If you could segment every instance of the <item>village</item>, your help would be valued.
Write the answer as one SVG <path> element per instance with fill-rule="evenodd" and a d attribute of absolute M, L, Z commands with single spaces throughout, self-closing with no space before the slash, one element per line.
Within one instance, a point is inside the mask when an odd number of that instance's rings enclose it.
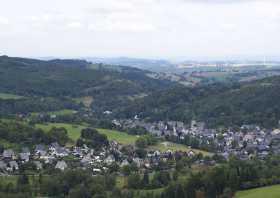
<path fill-rule="evenodd" d="M 113 124 L 118 127 L 126 129 L 127 128 L 141 127 L 145 128 L 148 132 L 157 136 L 173 136 L 180 142 L 184 142 L 184 138 L 193 138 L 199 142 L 198 144 L 206 146 L 212 144 L 214 149 L 214 153 L 222 156 L 227 160 L 231 154 L 242 160 L 247 160 L 253 157 L 257 157 L 263 159 L 270 154 L 280 154 L 280 129 L 277 128 L 272 130 L 262 128 L 257 125 L 243 125 L 238 130 L 231 128 L 220 130 L 207 128 L 204 122 L 198 122 L 193 120 L 189 125 L 184 124 L 183 122 L 173 121 L 164 122 L 164 121 L 149 123 L 135 119 L 131 119 L 127 120 L 113 120 Z M 192 146 L 191 143 L 187 146 Z"/>
<path fill-rule="evenodd" d="M 24 147 L 18 152 L 12 149 L 5 149 L 1 155 L 0 166 L 1 174 L 5 175 L 18 173 L 21 168 L 31 164 L 34 171 L 40 172 L 46 170 L 54 169 L 62 171 L 69 169 L 88 169 L 92 170 L 93 175 L 101 174 L 106 172 L 113 167 L 117 167 L 117 170 L 121 173 L 120 169 L 126 166 L 133 166 L 140 170 L 154 170 L 161 162 L 174 161 L 183 157 L 191 159 L 193 163 L 207 165 L 214 165 L 218 162 L 213 157 L 205 156 L 193 150 L 200 149 L 211 144 L 214 149 L 211 156 L 215 155 L 226 160 L 233 155 L 242 160 L 248 160 L 255 157 L 263 159 L 271 154 L 280 154 L 280 129 L 268 130 L 255 125 L 243 125 L 240 132 L 233 129 L 227 129 L 221 132 L 215 129 L 207 129 L 203 122 L 192 121 L 190 125 L 186 125 L 182 122 L 175 122 L 177 121 L 148 123 L 135 119 L 128 120 L 113 120 L 112 122 L 116 128 L 127 129 L 137 127 L 142 127 L 155 136 L 164 137 L 172 137 L 179 143 L 184 142 L 186 138 L 191 138 L 197 141 L 196 145 L 189 144 L 189 151 L 173 151 L 169 150 L 162 152 L 158 150 L 148 150 L 145 156 L 137 154 L 135 145 L 122 145 L 115 141 L 110 141 L 109 145 L 98 150 L 90 148 L 86 145 L 80 147 L 76 146 L 62 146 L 55 142 L 49 145 L 37 144 L 32 149 Z M 167 168 L 175 167 L 171 165 Z"/>
<path fill-rule="evenodd" d="M 123 146 L 115 141 L 111 141 L 108 147 L 105 147 L 98 150 L 91 149 L 85 145 L 78 147 L 74 146 L 69 148 L 61 146 L 57 143 L 52 143 L 51 145 L 47 146 L 40 144 L 35 146 L 32 152 L 29 148 L 25 147 L 18 153 L 12 149 L 7 149 L 2 152 L 0 163 L 0 168 L 1 174 L 6 175 L 19 172 L 20 168 L 25 166 L 26 164 L 33 165 L 33 170 L 39 172 L 44 169 L 56 169 L 62 171 L 69 169 L 91 169 L 94 175 L 95 175 L 104 173 L 113 166 L 117 166 L 118 169 L 127 166 L 133 166 L 138 169 L 152 169 L 157 166 L 161 160 L 165 162 L 179 156 L 194 157 L 196 153 L 191 150 L 188 152 L 177 152 L 175 153 L 171 151 L 164 152 L 156 151 L 149 151 L 145 158 L 138 157 L 133 146 Z"/>

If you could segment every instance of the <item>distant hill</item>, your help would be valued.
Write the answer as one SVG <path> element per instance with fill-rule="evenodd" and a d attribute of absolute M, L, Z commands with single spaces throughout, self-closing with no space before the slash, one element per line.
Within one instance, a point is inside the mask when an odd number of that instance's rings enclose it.
<path fill-rule="evenodd" d="M 6 57 L 8 56 L 0 56 L 0 93 L 8 93 L 26 97 L 22 100 L 28 100 L 27 98 L 41 97 L 46 98 L 50 97 L 55 99 L 62 98 L 78 98 L 88 96 L 94 97 L 92 107 L 97 111 L 109 110 L 125 104 L 129 101 L 157 90 L 165 89 L 173 83 L 165 80 L 158 80 L 148 77 L 148 71 L 138 69 L 129 67 L 115 66 L 100 64 L 95 64 L 82 60 L 62 60 L 60 59 L 45 61 L 33 59 Z"/>
<path fill-rule="evenodd" d="M 131 58 L 126 57 L 110 58 L 106 58 L 90 57 L 86 57 L 85 59 L 94 63 L 100 63 L 112 65 L 119 65 L 135 67 L 141 69 L 148 70 L 152 71 L 157 72 L 169 71 L 175 68 L 177 66 L 166 60 L 156 59 L 151 59 Z"/>
<path fill-rule="evenodd" d="M 119 115 L 126 117 L 131 117 L 136 114 L 143 118 L 154 120 L 179 120 L 188 122 L 192 119 L 195 119 L 207 122 L 208 126 L 229 126 L 247 124 L 260 124 L 270 128 L 278 126 L 278 122 L 280 119 L 280 77 L 272 77 L 252 82 L 227 84 L 215 84 L 189 88 L 182 86 L 177 86 L 167 90 L 155 92 L 151 95 L 140 99 L 122 110 Z"/>

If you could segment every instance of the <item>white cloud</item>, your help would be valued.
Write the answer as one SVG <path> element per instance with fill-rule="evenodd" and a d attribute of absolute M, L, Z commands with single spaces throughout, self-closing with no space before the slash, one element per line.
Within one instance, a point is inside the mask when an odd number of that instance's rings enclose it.
<path fill-rule="evenodd" d="M 72 23 L 69 23 L 68 22 L 67 27 L 77 29 L 81 28 L 83 26 L 82 23 L 78 22 L 70 22 Z"/>
<path fill-rule="evenodd" d="M 159 56 L 163 57 L 178 56 L 214 56 L 238 54 L 276 54 L 280 51 L 278 31 L 280 30 L 280 1 L 276 0 L 169 0 L 104 0 L 100 1 L 86 0 L 79 2 L 75 0 L 50 0 L 46 1 L 30 0 L 23 1 L 19 0 L 10 0 L 2 3 L 0 10 L 0 32 L 6 32 L 0 35 L 1 48 L 11 55 L 48 56 L 48 55 L 89 56 L 101 55 L 106 56 Z M 17 46 L 20 40 L 28 41 L 29 46 L 23 50 Z M 4 28 L 3 24 L 9 24 L 9 28 Z M 40 45 L 40 51 L 36 47 Z"/>
<path fill-rule="evenodd" d="M 8 18 L 0 16 L 0 24 L 4 25 L 8 25 L 9 23 L 9 22 Z"/>

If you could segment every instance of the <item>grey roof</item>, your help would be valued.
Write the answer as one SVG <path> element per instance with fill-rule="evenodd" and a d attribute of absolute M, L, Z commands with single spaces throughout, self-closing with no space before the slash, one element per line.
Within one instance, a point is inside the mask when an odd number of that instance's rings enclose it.
<path fill-rule="evenodd" d="M 11 149 L 6 149 L 8 150 L 4 150 L 3 155 L 4 158 L 10 158 L 15 154 L 13 150 Z"/>
<path fill-rule="evenodd" d="M 23 160 L 28 161 L 29 159 L 29 154 L 27 153 L 20 153 L 19 155 L 21 160 Z"/>
<path fill-rule="evenodd" d="M 6 169 L 7 165 L 4 161 L 1 160 L 0 163 L 0 169 Z"/>
<path fill-rule="evenodd" d="M 65 161 L 61 160 L 63 161 L 58 161 L 55 167 L 57 169 L 63 170 L 67 168 L 68 167 Z"/>
<path fill-rule="evenodd" d="M 57 142 L 54 142 L 53 144 L 52 142 L 50 146 L 56 149 L 61 147 L 60 146 Z"/>
<path fill-rule="evenodd" d="M 35 146 L 35 151 L 45 151 L 45 146 L 41 144 Z"/>
<path fill-rule="evenodd" d="M 13 168 L 18 169 L 18 163 L 15 161 L 10 161 L 9 164 L 10 167 Z"/>

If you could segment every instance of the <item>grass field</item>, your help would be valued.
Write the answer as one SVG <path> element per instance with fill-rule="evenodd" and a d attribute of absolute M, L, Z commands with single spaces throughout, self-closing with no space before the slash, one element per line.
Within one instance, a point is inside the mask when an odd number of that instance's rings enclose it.
<path fill-rule="evenodd" d="M 93 97 L 89 96 L 85 96 L 85 97 L 78 98 L 74 98 L 74 102 L 75 101 L 79 103 L 81 102 L 82 103 L 86 106 L 84 107 L 88 107 L 88 109 L 93 101 Z"/>
<path fill-rule="evenodd" d="M 138 137 L 139 136 L 132 135 L 126 134 L 128 133 L 120 132 L 115 130 L 101 129 L 97 129 L 100 133 L 106 135 L 109 140 L 114 140 L 120 143 L 121 144 L 127 145 L 130 144 L 134 144 Z"/>
<path fill-rule="evenodd" d="M 41 129 L 47 132 L 48 131 L 52 128 L 55 127 L 64 127 L 68 132 L 68 137 L 75 141 L 80 137 L 80 133 L 82 129 L 86 128 L 86 126 L 72 124 L 60 123 L 48 123 L 46 124 L 36 124 L 36 127 Z"/>
<path fill-rule="evenodd" d="M 10 183 L 16 185 L 17 180 L 18 176 L 12 175 L 14 176 L 10 175 L 12 176 L 3 176 L 5 175 L 2 176 L 1 174 L 0 179 L 0 184 L 5 184 L 5 185 Z"/>
<path fill-rule="evenodd" d="M 272 186 L 253 189 L 250 190 L 240 191 L 236 193 L 235 198 L 279 198 L 280 196 L 280 185 L 276 185 Z"/>
<path fill-rule="evenodd" d="M 15 99 L 13 100 L 24 98 L 22 96 L 14 95 L 14 94 L 0 93 L 0 99 L 6 100 L 11 99 Z"/>
<path fill-rule="evenodd" d="M 76 111 L 69 109 L 65 109 L 57 111 L 46 112 L 42 112 L 43 114 L 52 115 L 62 116 L 63 115 L 70 115 L 76 113 Z M 39 112 L 34 112 L 30 114 L 33 116 L 37 116 L 41 113 Z"/>
<path fill-rule="evenodd" d="M 110 141 L 114 140 L 124 145 L 134 145 L 139 136 L 134 135 L 130 135 L 126 133 L 114 130 L 104 129 L 97 128 L 98 132 L 107 136 L 107 137 Z M 87 127 L 86 125 L 79 125 L 63 123 L 50 123 L 46 124 L 36 124 L 36 127 L 42 129 L 47 132 L 48 131 L 52 128 L 55 127 L 64 127 L 68 132 L 68 136 L 74 141 L 76 141 L 80 136 L 80 134 L 81 130 Z M 175 151 L 187 151 L 192 150 L 197 153 L 201 153 L 204 155 L 212 155 L 209 153 L 204 151 L 193 149 L 188 148 L 187 146 L 170 142 L 164 142 L 162 143 L 158 143 L 157 145 L 149 147 L 149 149 L 162 151 L 163 152 L 168 150 Z"/>
<path fill-rule="evenodd" d="M 195 152 L 196 153 L 202 153 L 204 155 L 211 155 L 211 153 L 204 151 L 196 149 L 192 149 L 184 145 L 180 144 L 178 144 L 170 142 L 163 142 L 159 143 L 157 145 L 153 146 L 152 146 L 149 148 L 154 149 L 161 151 L 165 151 L 169 150 L 174 151 L 189 151 L 191 150 Z"/>
<path fill-rule="evenodd" d="M 62 123 L 49 123 L 47 124 L 37 124 L 36 127 L 39 128 L 40 128 L 47 132 L 48 131 L 52 128 L 55 127 L 63 127 L 68 131 L 68 135 L 72 140 L 76 141 L 80 136 L 80 134 L 81 130 L 87 127 L 86 125 L 77 125 Z M 123 144 L 134 144 L 137 138 L 137 136 L 129 135 L 125 133 L 120 132 L 115 130 L 101 129 L 97 129 L 100 133 L 106 135 L 109 140 L 115 140 L 120 143 Z"/>

